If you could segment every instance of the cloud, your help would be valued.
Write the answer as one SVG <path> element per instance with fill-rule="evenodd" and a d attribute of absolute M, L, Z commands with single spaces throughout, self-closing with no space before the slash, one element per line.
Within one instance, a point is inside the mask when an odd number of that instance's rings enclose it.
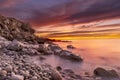
<path fill-rule="evenodd" d="M 63 36 L 61 37 L 70 36 L 85 36 L 98 35 L 102 35 L 106 34 L 120 31 L 118 22 L 117 18 L 120 19 L 120 0 L 0 0 L 0 6 L 1 4 L 0 10 L 0 14 L 11 17 L 14 17 L 21 20 L 26 22 L 30 22 L 33 26 L 38 32 L 36 33 L 47 33 L 46 37 L 58 37 Z M 104 21 L 108 21 L 113 19 L 115 19 L 118 23 L 115 23 L 115 21 L 111 22 L 106 22 Z M 44 29 L 39 31 L 37 30 L 42 27 L 44 27 Z M 102 25 L 98 25 L 101 24 L 103 23 L 101 22 L 105 22 L 104 24 Z M 75 25 L 79 25 L 79 27 L 75 27 Z M 95 23 L 91 25 L 88 24 L 91 23 Z M 99 30 L 99 28 L 103 28 L 102 30 Z M 52 27 L 47 27 L 45 26 L 50 26 Z M 61 30 L 57 30 L 57 28 L 59 29 Z M 65 28 L 68 27 L 69 29 Z M 106 26 L 108 29 L 105 28 Z M 109 24 L 112 23 L 114 24 Z M 82 25 L 79 24 L 84 24 Z M 111 27 L 113 28 L 108 28 Z M 69 26 L 70 25 L 72 26 Z"/>
<path fill-rule="evenodd" d="M 65 23 L 72 24 L 88 23 L 89 22 L 100 20 L 116 18 L 120 17 L 120 1 L 118 0 L 40 0 L 36 1 L 32 0 L 0 0 L 0 5 L 2 5 L 0 9 L 0 13 L 5 15 L 13 17 L 29 22 L 35 26 L 39 26 L 52 25 Z"/>
<path fill-rule="evenodd" d="M 81 23 L 85 23 L 95 21 L 107 19 L 118 18 L 120 18 L 120 9 L 119 11 L 120 7 L 120 1 L 118 0 L 99 0 L 101 1 L 96 1 L 96 3 L 90 6 L 85 11 L 74 14 L 67 18 L 68 20 L 72 21 L 76 20 L 77 21 L 72 23 L 74 24 Z"/>
<path fill-rule="evenodd" d="M 112 33 L 116 34 L 120 34 L 119 30 L 120 32 L 120 28 L 116 28 L 112 29 L 108 29 L 96 30 L 93 29 L 93 30 L 79 31 L 63 32 L 58 32 L 50 33 L 44 37 L 49 37 L 47 38 L 52 37 L 68 37 L 81 36 L 102 36 L 103 35 L 114 34 Z"/>

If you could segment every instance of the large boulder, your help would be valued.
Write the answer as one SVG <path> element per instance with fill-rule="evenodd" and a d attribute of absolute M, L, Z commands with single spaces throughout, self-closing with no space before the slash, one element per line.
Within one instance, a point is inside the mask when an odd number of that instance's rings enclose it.
<path fill-rule="evenodd" d="M 94 73 L 96 76 L 103 77 L 107 77 L 118 78 L 119 76 L 115 70 L 106 70 L 102 68 L 98 67 L 100 68 L 96 68 L 94 71 Z"/>
<path fill-rule="evenodd" d="M 48 47 L 50 49 L 55 53 L 53 54 L 59 55 L 62 50 L 63 49 L 58 46 L 59 45 L 53 44 L 49 44 Z"/>
<path fill-rule="evenodd" d="M 66 50 L 62 50 L 59 55 L 60 55 L 60 57 L 68 59 L 72 61 L 82 61 L 83 60 L 80 56 L 76 55 L 71 52 Z"/>
<path fill-rule="evenodd" d="M 48 44 L 44 43 L 46 44 L 40 44 L 38 50 L 40 52 L 44 54 L 42 55 L 49 55 L 54 53 L 55 52 L 51 50 L 48 46 Z"/>

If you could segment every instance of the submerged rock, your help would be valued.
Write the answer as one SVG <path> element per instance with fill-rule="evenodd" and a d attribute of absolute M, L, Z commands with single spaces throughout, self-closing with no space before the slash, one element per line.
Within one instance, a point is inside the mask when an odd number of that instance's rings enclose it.
<path fill-rule="evenodd" d="M 94 70 L 94 74 L 97 76 L 104 77 L 106 77 L 119 78 L 119 76 L 115 70 L 106 70 L 102 68 L 97 68 Z"/>
<path fill-rule="evenodd" d="M 67 45 L 67 48 L 70 49 L 74 49 L 76 48 L 72 45 Z"/>
<path fill-rule="evenodd" d="M 59 72 L 60 70 L 61 72 L 62 68 L 61 66 L 57 66 L 56 68 Z"/>
<path fill-rule="evenodd" d="M 82 61 L 83 59 L 79 56 L 76 55 L 69 51 L 63 50 L 60 52 L 60 57 L 70 59 L 68 60 L 77 61 Z"/>

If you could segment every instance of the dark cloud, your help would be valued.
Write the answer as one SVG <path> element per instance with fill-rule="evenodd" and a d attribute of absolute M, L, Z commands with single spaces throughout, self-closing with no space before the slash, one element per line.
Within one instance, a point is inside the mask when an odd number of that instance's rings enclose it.
<path fill-rule="evenodd" d="M 37 26 L 53 25 L 62 24 L 60 25 L 74 24 L 85 23 L 89 22 L 102 20 L 107 19 L 119 18 L 120 16 L 120 0 L 35 0 L 37 1 L 33 0 L 0 0 L 0 6 L 1 4 L 0 10 L 0 14 L 6 15 L 8 16 L 17 18 L 24 21 L 30 22 L 34 27 Z"/>
<path fill-rule="evenodd" d="M 77 20 L 76 22 L 73 22 L 73 24 L 85 22 L 85 23 L 95 21 L 107 19 L 118 18 L 120 18 L 120 1 L 118 0 L 99 0 L 101 1 L 96 1 L 96 3 L 90 6 L 85 11 L 74 14 L 66 19 L 68 19 L 68 20 L 72 21 Z"/>

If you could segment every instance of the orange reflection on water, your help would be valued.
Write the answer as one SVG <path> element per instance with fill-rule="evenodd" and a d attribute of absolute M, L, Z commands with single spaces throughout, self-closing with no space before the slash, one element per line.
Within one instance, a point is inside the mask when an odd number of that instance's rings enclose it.
<path fill-rule="evenodd" d="M 120 67 L 120 61 L 119 63 L 120 59 L 120 39 L 98 39 L 92 40 L 92 39 L 90 40 L 81 40 L 75 41 L 75 40 L 71 42 L 65 43 L 58 42 L 57 44 L 59 44 L 62 48 L 67 49 L 66 46 L 70 44 L 76 47 L 77 48 L 73 50 L 69 50 L 72 51 L 74 53 L 82 56 L 84 60 L 81 66 L 81 69 L 85 70 L 89 70 L 87 71 L 95 69 L 97 67 L 103 67 L 113 69 L 113 68 L 116 69 L 118 67 Z"/>

